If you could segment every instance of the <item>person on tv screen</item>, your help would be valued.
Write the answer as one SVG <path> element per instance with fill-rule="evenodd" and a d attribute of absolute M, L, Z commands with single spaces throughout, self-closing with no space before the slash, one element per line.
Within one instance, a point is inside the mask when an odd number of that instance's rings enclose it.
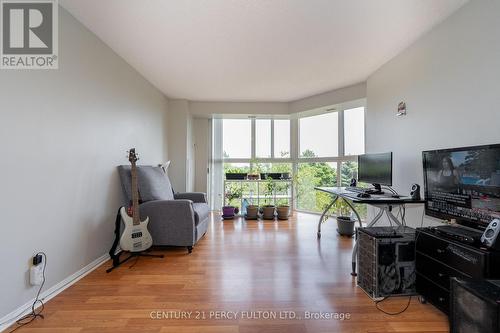
<path fill-rule="evenodd" d="M 457 192 L 459 187 L 459 175 L 455 167 L 451 158 L 449 157 L 444 157 L 441 162 L 441 169 L 438 174 L 438 186 L 442 189 L 451 192 Z"/>

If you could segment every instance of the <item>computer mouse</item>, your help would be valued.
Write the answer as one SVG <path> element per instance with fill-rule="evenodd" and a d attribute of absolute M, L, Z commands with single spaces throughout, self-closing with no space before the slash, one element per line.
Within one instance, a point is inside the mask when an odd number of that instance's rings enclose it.
<path fill-rule="evenodd" d="M 357 197 L 362 198 L 367 198 L 371 197 L 371 195 L 367 193 L 359 193 L 358 192 Z"/>

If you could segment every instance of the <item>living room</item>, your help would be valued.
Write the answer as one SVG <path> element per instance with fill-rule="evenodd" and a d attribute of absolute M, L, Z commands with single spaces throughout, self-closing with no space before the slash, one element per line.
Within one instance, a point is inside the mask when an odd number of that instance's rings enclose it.
<path fill-rule="evenodd" d="M 0 282 L 0 331 L 44 332 L 499 332 L 487 319 L 489 310 L 478 301 L 465 310 L 455 298 L 467 277 L 496 291 L 493 280 L 500 279 L 495 219 L 500 215 L 496 200 L 500 197 L 498 182 L 500 103 L 500 2 L 496 0 L 308 1 L 304 0 L 250 1 L 149 1 L 87 0 L 1 1 L 1 121 L 4 226 Z M 391 284 L 385 275 L 395 274 L 401 286 L 385 294 L 366 289 L 363 239 L 371 226 L 394 228 L 395 234 L 371 238 L 392 244 L 407 240 L 397 227 L 411 228 L 411 262 L 407 292 L 401 292 L 406 266 L 398 264 L 399 252 L 392 253 L 382 283 Z M 437 268 L 438 262 L 448 269 L 445 277 L 428 278 L 423 271 Z M 438 197 L 432 184 L 435 179 L 449 182 L 451 190 Z M 486 259 L 476 275 L 469 251 Z M 471 259 L 459 267 L 440 251 Z M 465 230 L 469 233 L 448 235 L 443 227 Z M 466 155 L 475 156 L 474 173 L 467 165 Z M 345 218 L 349 230 L 344 232 L 340 219 Z M 435 299 L 432 287 L 445 294 Z M 449 201 L 437 210 L 437 199 Z M 388 170 L 382 177 L 380 163 Z"/>

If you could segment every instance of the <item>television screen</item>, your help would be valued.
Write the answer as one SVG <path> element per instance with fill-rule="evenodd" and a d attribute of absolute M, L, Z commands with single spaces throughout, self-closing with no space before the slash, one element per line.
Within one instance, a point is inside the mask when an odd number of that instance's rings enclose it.
<path fill-rule="evenodd" d="M 455 219 L 460 223 L 480 229 L 484 229 L 492 219 L 500 217 L 500 144 L 492 145 L 429 151 L 423 151 L 424 182 L 426 202 L 425 209 L 427 215 L 443 219 Z"/>
<path fill-rule="evenodd" d="M 358 181 L 373 184 L 377 184 L 391 186 L 392 184 L 392 152 L 387 153 L 371 154 L 360 155 L 358 158 Z"/>

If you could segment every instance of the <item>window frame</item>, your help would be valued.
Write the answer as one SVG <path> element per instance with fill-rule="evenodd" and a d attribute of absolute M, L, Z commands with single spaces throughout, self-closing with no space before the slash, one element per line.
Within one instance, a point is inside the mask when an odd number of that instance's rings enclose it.
<path fill-rule="evenodd" d="M 292 178 L 298 173 L 298 165 L 302 163 L 319 163 L 323 162 L 336 163 L 337 177 L 337 186 L 342 186 L 341 179 L 342 181 L 341 172 L 342 162 L 357 162 L 358 155 L 344 155 L 345 151 L 344 132 L 344 111 L 359 107 L 364 107 L 364 146 L 366 152 L 366 99 L 360 99 L 354 101 L 320 108 L 285 116 L 252 116 L 248 117 L 251 121 L 251 158 L 223 158 L 222 163 L 248 163 L 251 169 L 255 163 L 290 163 L 292 166 Z M 338 156 L 322 157 L 300 157 L 300 132 L 299 119 L 331 112 L 338 112 Z M 289 157 L 285 158 L 276 157 L 274 146 L 274 119 L 285 119 L 290 120 L 290 141 L 289 146 L 290 152 Z M 271 158 L 258 158 L 256 155 L 256 119 L 271 119 Z M 298 211 L 319 214 L 318 212 L 309 211 L 297 209 L 297 201 L 295 195 L 296 190 L 293 190 L 293 209 Z M 221 119 L 237 119 L 242 117 L 234 116 L 226 116 Z"/>
<path fill-rule="evenodd" d="M 290 125 L 291 121 L 290 117 L 250 117 L 251 123 L 251 158 L 223 158 L 223 163 L 249 163 L 252 167 L 255 162 L 264 163 L 292 163 L 291 152 L 292 148 L 292 138 L 291 125 L 290 127 L 290 140 L 289 145 L 290 153 L 290 157 L 285 158 L 277 157 L 275 156 L 274 145 L 275 140 L 274 137 L 274 121 L 279 119 L 282 120 L 290 120 Z M 256 119 L 261 120 L 271 120 L 270 130 L 271 132 L 271 136 L 270 145 L 271 157 L 261 158 L 263 157 L 257 157 L 256 150 Z M 239 119 L 234 117 L 226 117 L 221 120 L 232 119 Z M 222 146 L 222 151 L 224 148 Z"/>
<path fill-rule="evenodd" d="M 341 181 L 341 163 L 350 161 L 357 162 L 358 156 L 360 155 L 345 155 L 344 116 L 344 111 L 360 107 L 364 107 L 364 123 L 363 125 L 365 134 L 364 137 L 364 147 L 366 152 L 366 99 L 361 99 L 345 103 L 321 108 L 300 113 L 297 114 L 295 121 L 296 130 L 290 133 L 296 135 L 294 142 L 296 148 L 292 159 L 293 167 L 293 175 L 297 174 L 297 169 L 298 163 L 336 162 L 337 166 L 337 182 L 338 186 L 342 186 Z M 300 156 L 300 131 L 299 120 L 303 118 L 332 112 L 338 112 L 338 156 L 305 158 Z"/>

